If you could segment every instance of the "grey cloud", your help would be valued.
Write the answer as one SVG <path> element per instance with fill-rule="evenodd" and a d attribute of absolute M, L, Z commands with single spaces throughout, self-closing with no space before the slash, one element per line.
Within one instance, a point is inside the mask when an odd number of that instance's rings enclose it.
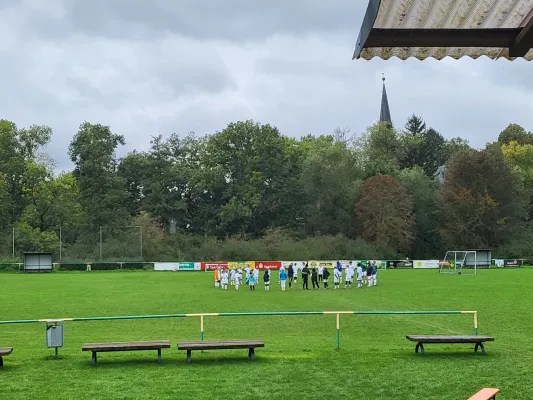
<path fill-rule="evenodd" d="M 278 0 L 262 1 L 238 0 L 182 0 L 178 1 L 160 0 L 147 1 L 143 0 L 69 0 L 57 6 L 58 11 L 55 17 L 43 18 L 42 13 L 33 12 L 27 20 L 25 27 L 27 32 L 41 33 L 51 37 L 61 36 L 68 32 L 76 31 L 93 36 L 134 39 L 159 37 L 167 32 L 200 39 L 223 39 L 240 42 L 255 40 L 278 34 L 304 35 L 310 32 L 326 32 L 344 30 L 354 31 L 354 44 L 357 35 L 355 32 L 361 22 L 359 17 L 366 8 L 365 1 L 343 0 L 317 1 L 299 0 L 286 1 Z"/>

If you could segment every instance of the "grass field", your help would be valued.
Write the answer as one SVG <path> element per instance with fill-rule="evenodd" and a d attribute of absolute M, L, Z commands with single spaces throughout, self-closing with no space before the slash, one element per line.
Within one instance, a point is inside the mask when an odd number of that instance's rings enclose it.
<path fill-rule="evenodd" d="M 184 352 L 177 352 L 176 341 L 186 339 L 199 339 L 199 318 L 183 318 L 77 322 L 65 322 L 65 347 L 60 350 L 61 359 L 53 359 L 53 350 L 45 347 L 44 324 L 0 325 L 0 346 L 15 347 L 14 353 L 5 359 L 5 366 L 0 372 L 0 399 L 158 399 L 191 398 L 247 399 L 252 398 L 305 399 L 465 399 L 482 387 L 499 387 L 502 391 L 500 399 L 533 399 L 533 381 L 530 376 L 533 354 L 530 337 L 533 331 L 533 268 L 482 270 L 475 276 L 440 275 L 434 270 L 381 270 L 377 288 L 305 291 L 299 287 L 282 293 L 275 278 L 271 292 L 265 293 L 261 284 L 253 294 L 244 285 L 239 292 L 214 289 L 212 274 L 197 272 L 182 273 L 128 272 L 57 273 L 44 275 L 0 274 L 0 320 L 181 313 L 256 311 L 422 310 L 477 310 L 479 314 L 479 334 L 494 335 L 496 341 L 486 345 L 488 355 L 484 357 L 467 345 L 427 345 L 425 357 L 414 354 L 414 344 L 405 339 L 405 334 L 473 334 L 473 319 L 471 315 L 434 316 L 430 315 L 341 315 L 341 350 L 336 350 L 335 316 L 207 317 L 205 324 L 205 339 L 258 338 L 265 340 L 266 348 L 257 350 L 255 363 L 248 363 L 246 350 L 193 352 L 193 365 L 186 365 Z M 153 340 L 170 339 L 174 347 L 163 351 L 163 366 L 156 363 L 156 352 L 101 353 L 96 368 L 90 366 L 90 353 L 80 351 L 83 343 L 106 341 Z"/>

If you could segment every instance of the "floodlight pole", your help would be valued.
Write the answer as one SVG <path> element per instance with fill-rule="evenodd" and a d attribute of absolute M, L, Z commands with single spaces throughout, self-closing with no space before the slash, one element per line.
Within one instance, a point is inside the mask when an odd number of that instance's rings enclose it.
<path fill-rule="evenodd" d="M 62 259 L 62 226 L 60 226 L 59 229 L 59 252 L 60 262 Z"/>
<path fill-rule="evenodd" d="M 143 228 L 144 227 L 140 226 L 140 255 L 142 261 L 143 255 Z"/>
<path fill-rule="evenodd" d="M 13 225 L 12 232 L 12 254 L 13 260 L 15 257 L 15 228 Z"/>
<path fill-rule="evenodd" d="M 100 260 L 101 262 L 103 258 L 102 247 L 102 226 L 100 226 L 99 233 L 99 240 L 100 244 L 99 245 L 100 256 Z"/>

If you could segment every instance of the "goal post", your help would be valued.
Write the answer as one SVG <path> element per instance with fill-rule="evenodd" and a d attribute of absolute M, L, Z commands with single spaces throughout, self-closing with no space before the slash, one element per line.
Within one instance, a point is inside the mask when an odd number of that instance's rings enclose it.
<path fill-rule="evenodd" d="M 471 275 L 477 275 L 477 251 L 454 250 L 456 251 L 447 251 L 444 257 L 443 261 L 439 262 L 439 273 L 446 274 Z"/>

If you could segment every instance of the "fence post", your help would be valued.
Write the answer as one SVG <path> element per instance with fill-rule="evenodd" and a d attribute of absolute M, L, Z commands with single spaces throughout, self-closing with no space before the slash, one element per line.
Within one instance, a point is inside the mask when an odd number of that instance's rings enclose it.
<path fill-rule="evenodd" d="M 337 350 L 340 349 L 340 313 L 337 313 L 336 316 L 336 336 L 337 346 Z"/>

